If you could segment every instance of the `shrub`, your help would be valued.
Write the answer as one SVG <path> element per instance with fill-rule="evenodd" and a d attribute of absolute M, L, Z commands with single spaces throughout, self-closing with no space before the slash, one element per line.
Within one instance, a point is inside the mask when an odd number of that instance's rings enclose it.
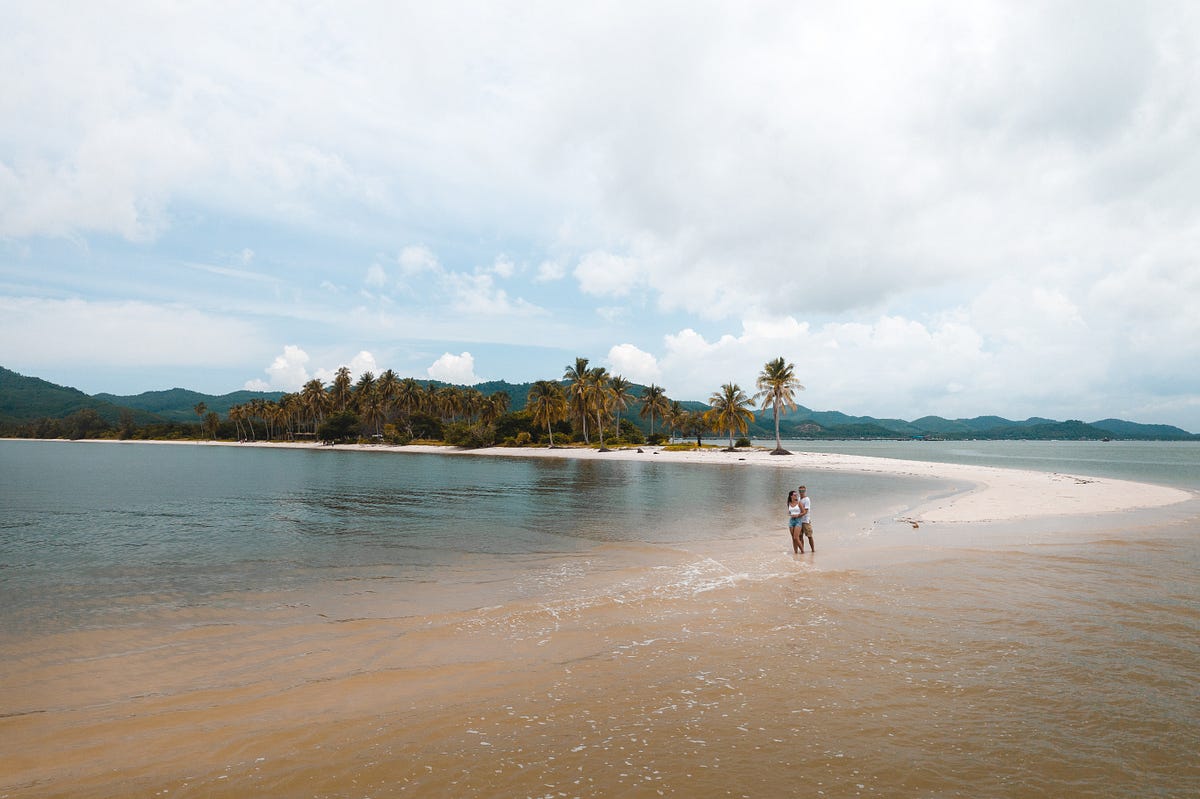
<path fill-rule="evenodd" d="M 752 442 L 747 437 L 741 437 L 736 440 L 735 446 L 740 448 L 745 447 L 752 447 Z"/>
<path fill-rule="evenodd" d="M 667 440 L 667 436 L 661 433 L 653 433 L 646 437 L 646 443 L 650 445 L 661 445 Z"/>

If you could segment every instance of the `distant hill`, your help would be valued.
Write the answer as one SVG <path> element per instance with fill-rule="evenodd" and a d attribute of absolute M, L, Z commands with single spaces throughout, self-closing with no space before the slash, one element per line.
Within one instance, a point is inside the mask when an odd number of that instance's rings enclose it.
<path fill-rule="evenodd" d="M 1081 439 L 1200 440 L 1200 436 L 1170 425 L 1141 424 L 1114 418 L 1088 423 L 1077 420 L 1059 421 L 1038 417 L 1016 421 L 993 415 L 951 420 L 929 415 L 912 421 L 849 415 L 836 411 L 816 411 L 799 405 L 796 409 L 781 415 L 780 432 L 787 439 L 911 438 L 970 439 Z M 278 402 L 283 392 L 238 391 L 220 395 L 210 395 L 181 388 L 124 396 L 103 393 L 92 396 L 73 388 L 60 386 L 35 377 L 27 377 L 0 366 L 0 426 L 13 426 L 44 418 L 61 419 L 85 409 L 95 410 L 104 420 L 115 424 L 124 410 L 139 425 L 161 422 L 196 423 L 195 406 L 202 402 L 211 410 L 225 417 L 231 407 L 259 398 Z M 513 384 L 506 381 L 489 381 L 472 386 L 487 396 L 500 390 L 510 396 L 510 411 L 524 410 L 532 383 Z M 762 440 L 774 438 L 773 412 L 757 411 L 748 436 Z M 622 415 L 645 430 L 649 422 L 638 417 L 636 400 Z M 703 411 L 707 404 L 685 399 L 680 405 L 690 411 Z M 444 386 L 450 384 L 420 379 L 422 385 Z M 635 384 L 630 391 L 639 397 L 645 387 Z"/>
<path fill-rule="evenodd" d="M 107 422 L 116 423 L 120 417 L 122 408 L 119 404 L 90 396 L 74 388 L 57 385 L 36 377 L 28 377 L 0 366 L 0 424 L 17 424 L 44 418 L 64 418 L 86 409 L 94 410 Z M 153 415 L 143 412 L 130 411 L 136 424 L 144 424 L 154 420 Z"/>
<path fill-rule="evenodd" d="M 180 388 L 161 391 L 153 391 L 131 396 L 121 396 L 103 393 L 95 395 L 95 399 L 130 408 L 138 409 L 151 413 L 164 420 L 170 421 L 193 422 L 198 420 L 194 410 L 197 404 L 203 402 L 209 410 L 226 417 L 231 407 L 259 398 L 270 401 L 277 401 L 283 396 L 283 392 L 267 392 L 239 391 L 217 396 L 208 395 Z"/>

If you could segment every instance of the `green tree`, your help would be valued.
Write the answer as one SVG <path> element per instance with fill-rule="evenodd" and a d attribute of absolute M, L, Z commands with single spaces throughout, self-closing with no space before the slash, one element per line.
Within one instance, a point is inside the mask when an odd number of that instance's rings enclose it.
<path fill-rule="evenodd" d="M 581 422 L 585 443 L 590 443 L 588 432 L 588 418 L 589 408 L 587 400 L 587 380 L 589 359 L 577 357 L 574 366 L 567 365 L 563 378 L 568 384 L 566 391 L 570 412 L 576 415 Z"/>
<path fill-rule="evenodd" d="M 650 432 L 653 436 L 655 418 L 666 419 L 670 409 L 670 402 L 663 388 L 652 383 L 644 389 L 641 395 L 641 409 L 639 413 L 640 418 L 650 417 Z"/>
<path fill-rule="evenodd" d="M 361 425 L 359 418 L 353 413 L 349 411 L 341 411 L 330 415 L 328 419 L 321 423 L 317 430 L 317 438 L 324 443 L 340 443 L 356 439 Z"/>
<path fill-rule="evenodd" d="M 800 384 L 794 373 L 796 366 L 792 363 L 785 363 L 785 359 L 781 356 L 766 363 L 757 379 L 756 385 L 759 390 L 753 399 L 760 400 L 762 409 L 772 408 L 774 412 L 776 447 L 771 454 L 776 455 L 792 454 L 782 447 L 780 435 L 780 414 L 784 409 L 796 409 L 795 392 L 804 390 L 804 386 Z"/>
<path fill-rule="evenodd" d="M 560 383 L 547 380 L 539 380 L 534 383 L 529 392 L 527 402 L 527 407 L 533 415 L 534 424 L 540 425 L 545 424 L 548 434 L 550 447 L 554 447 L 552 424 L 567 417 L 569 410 L 569 405 L 565 391 Z"/>
<path fill-rule="evenodd" d="M 629 402 L 635 398 L 631 391 L 632 383 L 621 375 L 613 375 L 609 382 L 609 388 L 612 406 L 616 416 L 616 423 L 618 434 L 620 436 L 621 424 L 621 412 L 628 407 Z"/>
<path fill-rule="evenodd" d="M 728 383 L 722 385 L 720 390 L 712 395 L 709 400 L 710 408 L 705 414 L 706 421 L 714 431 L 729 430 L 729 450 L 734 450 L 734 431 L 746 433 L 749 424 L 754 418 L 752 407 L 752 401 L 736 383 Z"/>
<path fill-rule="evenodd" d="M 350 368 L 343 366 L 337 370 L 329 390 L 329 397 L 330 403 L 328 407 L 338 412 L 345 411 L 351 402 L 353 393 L 353 383 Z"/>
<path fill-rule="evenodd" d="M 603 428 L 604 420 L 612 410 L 613 404 L 613 397 L 610 384 L 611 378 L 606 368 L 602 367 L 596 367 L 587 371 L 584 380 L 584 400 L 586 408 L 595 415 L 597 424 L 599 448 L 600 452 L 608 452 L 604 439 Z"/>

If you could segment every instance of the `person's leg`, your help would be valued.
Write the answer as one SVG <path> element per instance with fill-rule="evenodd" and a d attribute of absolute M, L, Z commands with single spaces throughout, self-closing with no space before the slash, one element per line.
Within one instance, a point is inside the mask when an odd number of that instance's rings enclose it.
<path fill-rule="evenodd" d="M 800 531 L 799 527 L 789 523 L 789 531 L 793 545 L 794 554 L 801 551 L 802 544 L 802 540 L 800 536 Z"/>
<path fill-rule="evenodd" d="M 803 539 L 806 534 L 809 541 L 809 550 L 815 553 L 815 544 L 813 541 L 813 534 L 811 525 L 806 523 L 801 526 L 801 547 L 803 547 Z"/>

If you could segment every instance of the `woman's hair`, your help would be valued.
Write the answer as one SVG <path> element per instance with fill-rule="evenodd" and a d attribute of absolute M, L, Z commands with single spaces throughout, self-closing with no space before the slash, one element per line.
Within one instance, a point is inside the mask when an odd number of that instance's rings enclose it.
<path fill-rule="evenodd" d="M 797 491 L 795 490 L 791 490 L 788 495 L 788 502 L 790 503 L 793 497 L 797 497 L 798 495 Z"/>

